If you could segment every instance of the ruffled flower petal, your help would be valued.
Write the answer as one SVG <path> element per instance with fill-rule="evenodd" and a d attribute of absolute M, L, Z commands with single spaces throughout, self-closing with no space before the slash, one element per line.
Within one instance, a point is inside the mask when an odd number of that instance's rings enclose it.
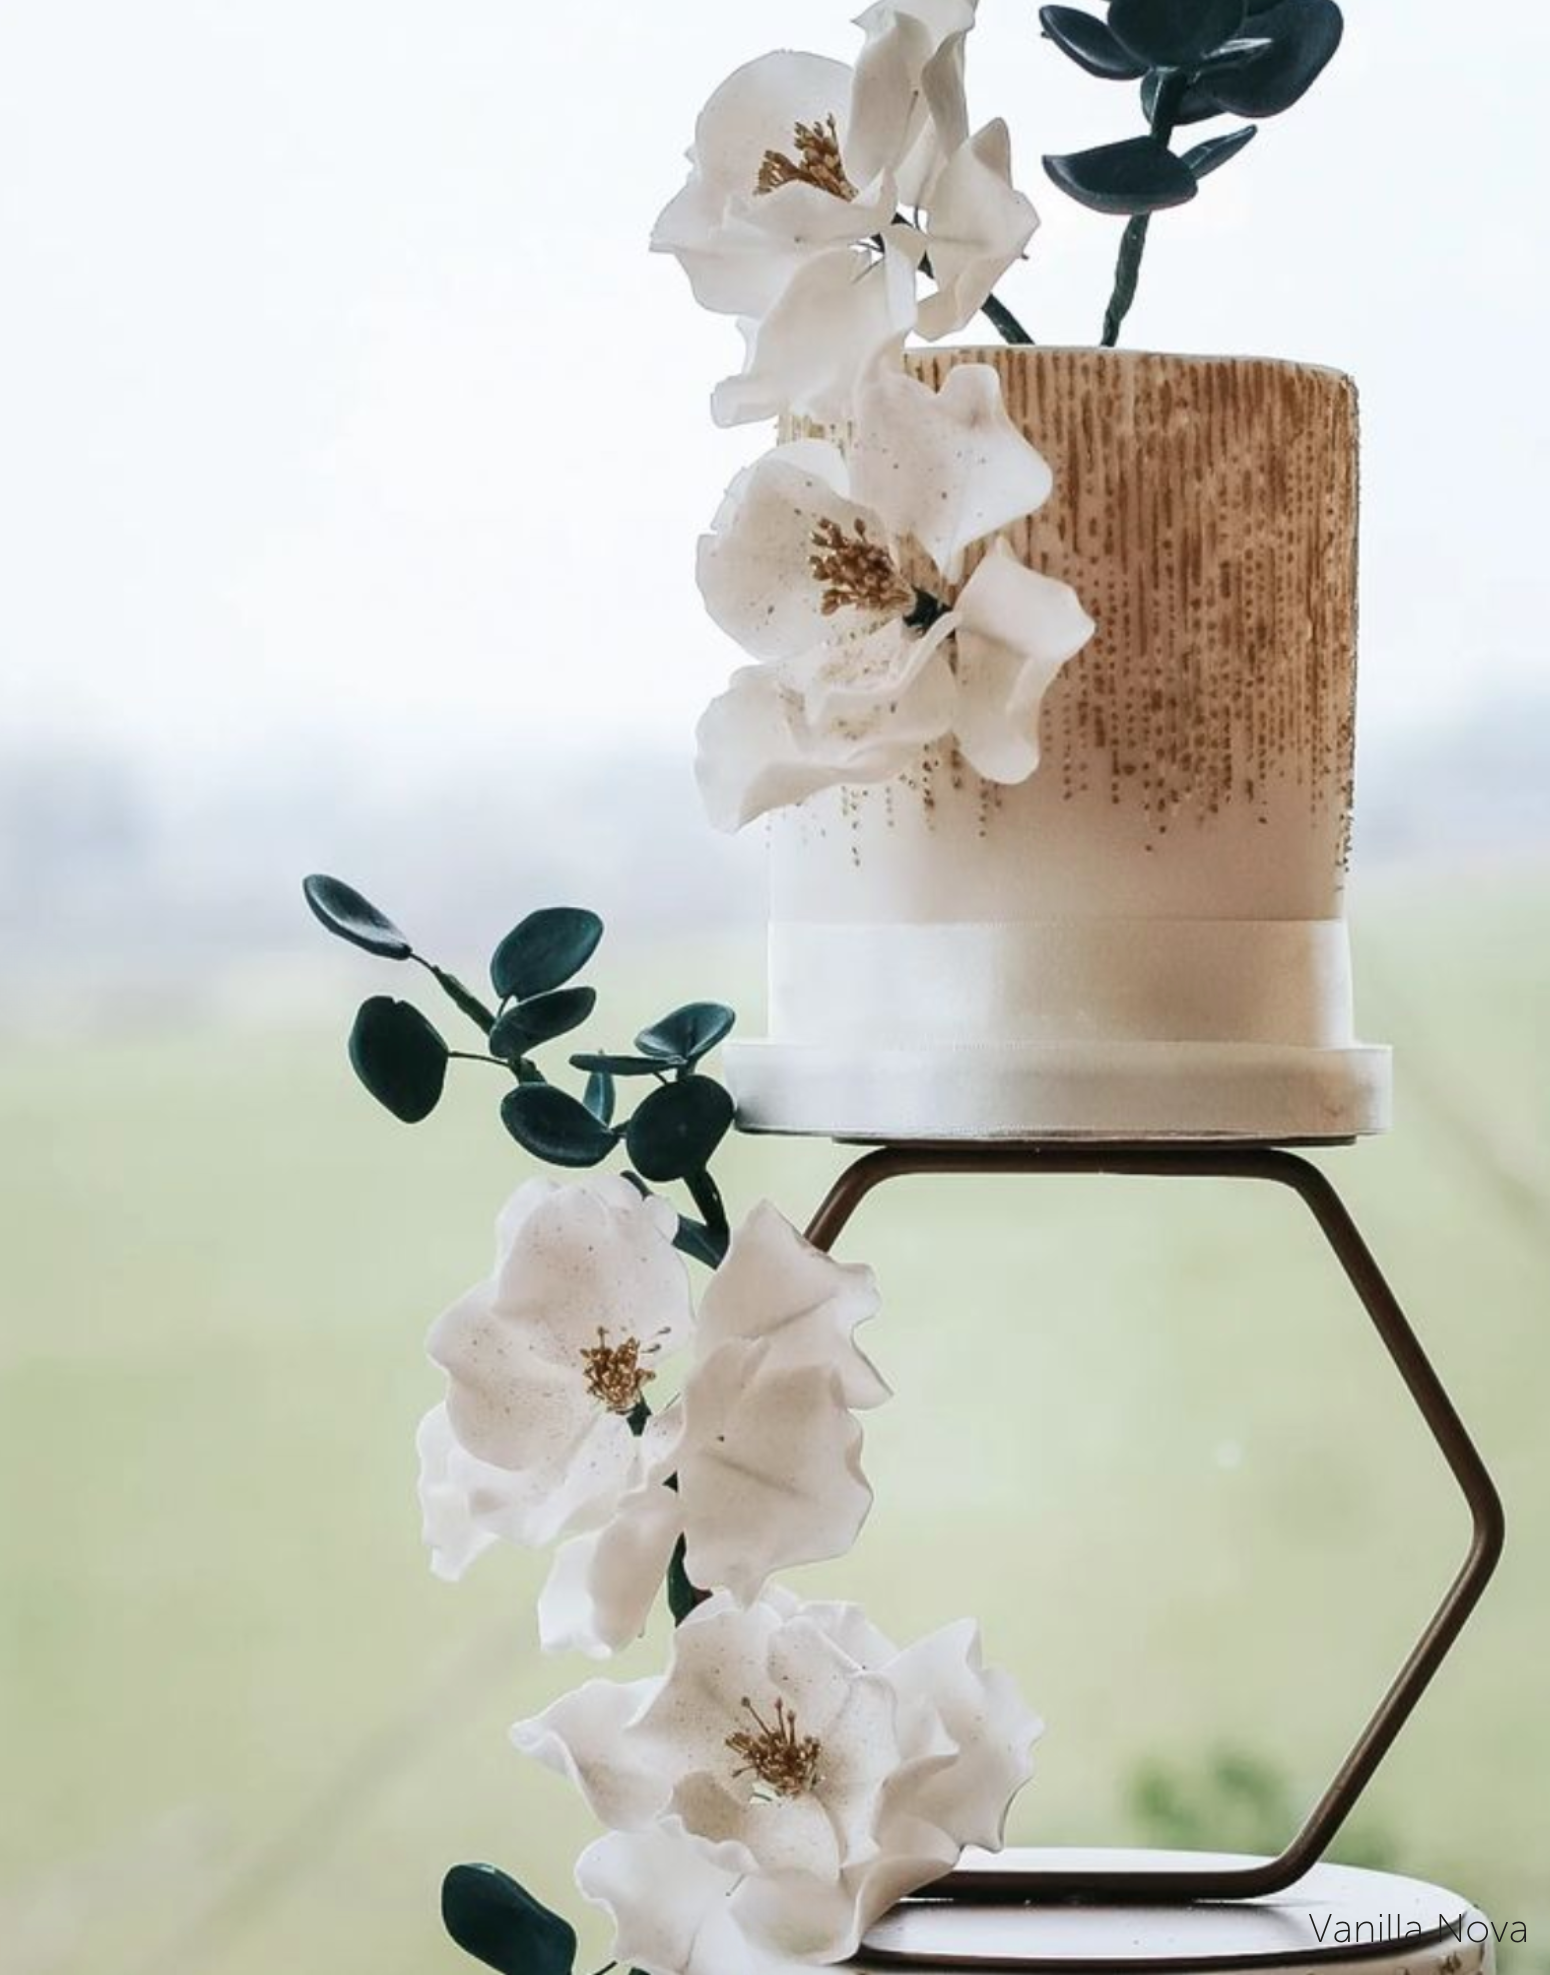
<path fill-rule="evenodd" d="M 585 1897 L 608 1913 L 615 1927 L 613 1952 L 622 1966 L 643 1969 L 647 1975 L 801 1975 L 802 1966 L 750 1940 L 740 1923 L 735 1895 L 744 1873 L 740 1862 L 688 1837 L 676 1820 L 668 1819 L 641 1833 L 611 1833 L 589 1846 L 576 1865 L 576 1883 Z"/>
<path fill-rule="evenodd" d="M 726 692 L 712 702 L 698 724 L 696 774 L 711 822 L 718 828 L 733 832 L 763 813 L 794 804 L 827 787 L 888 780 L 916 763 L 923 747 L 942 736 L 951 724 L 956 688 L 940 650 L 949 621 L 944 618 L 914 649 L 832 655 L 826 648 L 813 655 L 799 690 L 787 684 L 773 666 L 757 665 L 736 671 Z M 899 656 L 914 662 L 901 671 Z"/>
<path fill-rule="evenodd" d="M 851 201 L 800 181 L 762 195 L 758 189 L 767 154 L 793 155 L 798 124 L 824 129 L 832 117 L 838 133 L 847 117 L 851 78 L 847 65 L 814 55 L 779 51 L 741 66 L 712 94 L 697 122 L 688 183 L 661 213 L 652 235 L 652 249 L 678 258 L 701 305 L 716 312 L 761 317 L 779 297 L 812 245 L 864 237 L 865 218 L 851 211 Z"/>
<path fill-rule="evenodd" d="M 768 1371 L 817 1366 L 836 1374 L 845 1405 L 853 1410 L 877 1406 L 890 1396 L 890 1388 L 854 1342 L 855 1329 L 878 1314 L 880 1299 L 873 1271 L 863 1265 L 841 1264 L 806 1240 L 768 1200 L 757 1204 L 733 1235 L 727 1256 L 702 1298 L 696 1345 L 705 1354 L 732 1340 L 757 1341 L 769 1346 Z"/>
<path fill-rule="evenodd" d="M 843 455 L 829 442 L 802 439 L 773 448 L 734 480 L 698 550 L 697 578 L 707 608 L 714 621 L 756 658 L 797 658 L 829 634 L 868 629 L 907 612 L 914 603 L 913 587 L 905 581 L 877 516 L 848 497 L 849 473 Z"/>
<path fill-rule="evenodd" d="M 521 1544 L 532 1542 L 535 1504 L 523 1478 L 474 1458 L 458 1445 L 444 1405 L 437 1405 L 425 1415 L 415 1436 L 420 1465 L 419 1486 L 423 1538 L 430 1550 L 433 1574 L 452 1582 L 460 1579 L 473 1561 L 487 1549 L 501 1540 Z"/>
<path fill-rule="evenodd" d="M 686 1430 L 679 1470 L 689 1577 L 697 1584 L 727 1588 L 744 1603 L 756 1596 L 767 1579 L 780 1570 L 845 1554 L 853 1546 L 871 1508 L 872 1494 L 861 1469 L 862 1434 L 832 1373 L 816 1367 L 771 1372 L 769 1346 L 736 1342 L 722 1346 L 694 1371 L 684 1396 Z"/>
<path fill-rule="evenodd" d="M 1023 566 L 1003 544 L 998 544 L 973 573 L 957 601 L 958 702 L 954 722 L 960 748 L 974 769 L 989 781 L 1017 783 L 1034 773 L 1039 761 L 1039 717 L 1044 694 L 1063 666 L 1086 644 L 1096 628 L 1070 586 Z"/>
<path fill-rule="evenodd" d="M 846 149 L 856 171 L 863 179 L 888 168 L 895 173 L 901 204 L 918 207 L 940 163 L 968 135 L 963 78 L 964 41 L 975 20 L 975 0 L 907 0 L 905 5 L 872 4 L 856 19 L 866 38 L 854 71 Z"/>
<path fill-rule="evenodd" d="M 853 497 L 876 509 L 895 536 L 917 540 L 946 574 L 953 575 L 966 546 L 1041 508 L 1053 487 L 1049 465 L 1013 424 L 1007 413 L 996 371 L 986 364 L 957 364 L 938 391 L 898 370 L 879 370 L 861 390 L 851 468 Z"/>
<path fill-rule="evenodd" d="M 789 412 L 833 421 L 844 418 L 858 378 L 874 364 L 898 356 L 916 320 L 915 269 L 907 257 L 890 246 L 880 255 L 867 249 L 844 246 L 817 253 L 803 262 L 765 314 L 743 322 L 748 356 L 742 374 L 718 384 L 712 398 L 712 417 L 724 427 Z"/>
<path fill-rule="evenodd" d="M 672 1780 L 657 1774 L 640 1737 L 631 1733 L 665 1685 L 662 1675 L 628 1683 L 593 1680 L 564 1696 L 539 1715 L 514 1724 L 510 1738 L 518 1750 L 573 1782 L 597 1819 L 616 1831 L 646 1828 L 666 1807 Z"/>
<path fill-rule="evenodd" d="M 693 1319 L 686 1274 L 657 1201 L 648 1201 L 616 1175 L 564 1187 L 545 1186 L 525 1213 L 509 1209 L 501 1223 L 515 1232 L 493 1278 L 458 1301 L 433 1327 L 427 1349 L 449 1376 L 448 1411 L 461 1443 L 482 1458 L 513 1469 L 565 1458 L 601 1407 L 589 1390 L 585 1355 L 604 1332 L 611 1343 L 637 1342 L 646 1365 L 685 1341 Z"/>
<path fill-rule="evenodd" d="M 1024 1703 L 1014 1681 L 1003 1670 L 984 1668 L 979 1627 L 967 1619 L 943 1628 L 893 1657 L 885 1673 L 898 1698 L 901 1742 L 907 1752 L 923 1751 L 915 1761 L 905 1760 L 889 1783 L 889 1808 L 938 1826 L 957 1845 L 999 1849 L 1011 1802 L 1033 1773 L 1032 1746 L 1043 1733 L 1043 1723 Z"/>
<path fill-rule="evenodd" d="M 978 312 L 1003 274 L 1022 256 L 1039 222 L 1032 203 L 1012 185 L 1010 141 L 1005 123 L 998 120 L 987 125 L 954 152 L 935 179 L 929 196 L 928 251 L 937 290 L 920 304 L 919 331 L 932 341 L 964 327 Z"/>
<path fill-rule="evenodd" d="M 625 1497 L 602 1530 L 572 1539 L 557 1551 L 538 1605 L 540 1642 L 545 1651 L 575 1650 L 590 1658 L 603 1659 L 624 1649 L 644 1632 L 685 1519 L 679 1495 L 655 1479 Z"/>

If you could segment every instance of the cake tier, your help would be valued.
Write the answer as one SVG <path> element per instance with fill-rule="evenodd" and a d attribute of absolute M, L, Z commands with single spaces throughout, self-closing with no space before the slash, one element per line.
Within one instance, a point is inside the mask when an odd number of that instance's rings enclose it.
<path fill-rule="evenodd" d="M 769 1040 L 732 1050 L 728 1064 L 746 1128 L 865 1137 L 1053 1136 L 1343 1138 L 1388 1124 L 1388 1053 L 1356 1044 L 1343 899 L 1351 811 L 1355 673 L 1356 405 L 1351 381 L 1327 369 L 1257 360 L 1001 348 L 912 354 L 911 368 L 935 387 L 955 362 L 991 362 L 1013 419 L 1050 461 L 1056 486 L 1042 511 L 1007 532 L 1019 557 L 1074 586 L 1099 628 L 1044 700 L 1039 770 L 1015 787 L 985 783 L 949 747 L 932 750 L 895 782 L 822 793 L 772 820 Z"/>
<path fill-rule="evenodd" d="M 869 1932 L 852 1967 L 863 1970 L 915 1968 L 1093 1970 L 1227 1971 L 1318 1966 L 1323 1975 L 1490 1975 L 1494 1962 L 1494 1930 L 1468 1900 L 1439 1887 L 1395 1875 L 1322 1864 L 1284 1893 L 1256 1900 L 1178 1905 L 1106 1905 L 1100 1901 L 1034 1906 L 967 1902 L 904 1902 Z M 1043 1851 L 976 1855 L 980 1876 L 991 1881 L 1006 1870 L 1093 1868 L 1109 1870 L 1251 1865 L 1249 1858 L 1164 1853 Z"/>

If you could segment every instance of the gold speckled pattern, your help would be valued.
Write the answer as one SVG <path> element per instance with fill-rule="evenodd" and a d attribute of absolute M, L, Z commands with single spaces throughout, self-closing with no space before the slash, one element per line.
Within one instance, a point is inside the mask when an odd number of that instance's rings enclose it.
<path fill-rule="evenodd" d="M 1329 370 L 1286 362 L 1103 351 L 1001 348 L 911 351 L 909 369 L 935 387 L 958 361 L 990 362 L 999 373 L 1009 414 L 1051 463 L 1055 492 L 1041 512 L 1007 532 L 1020 558 L 1073 584 L 1099 630 L 1056 682 L 1044 703 L 1042 773 L 1058 776 L 1067 800 L 1096 797 L 1135 814 L 1139 831 L 1153 845 L 1186 820 L 1202 823 L 1231 808 L 1252 815 L 1270 783 L 1306 792 L 1310 815 L 1330 824 L 1342 857 L 1348 836 L 1353 774 L 1358 409 L 1352 380 Z M 938 755 L 909 781 L 929 800 L 939 777 L 976 779 L 959 762 Z M 982 828 L 999 798 L 985 790 Z"/>

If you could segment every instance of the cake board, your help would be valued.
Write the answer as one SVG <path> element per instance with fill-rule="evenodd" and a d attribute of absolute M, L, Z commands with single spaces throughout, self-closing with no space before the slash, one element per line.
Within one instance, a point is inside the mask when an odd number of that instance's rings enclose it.
<path fill-rule="evenodd" d="M 1486 1975 L 1494 1964 L 1494 1935 L 1483 1915 L 1458 1894 L 1408 1878 L 1335 1865 L 1320 1865 L 1283 1892 L 1237 1903 L 1150 1904 L 1080 1901 L 1033 1908 L 1004 1899 L 941 1901 L 927 1894 L 901 1903 L 868 1933 L 852 1966 L 876 1975 L 900 1968 L 1063 1971 L 1063 1975 L 1140 1975 L 1318 1968 L 1323 1975 Z M 970 1876 L 990 1888 L 1023 1875 L 1069 1876 L 1106 1858 L 1136 1876 L 1198 1868 L 1243 1872 L 1262 1862 L 1244 1857 L 1136 1851 L 1105 1855 L 1051 1850 L 979 1855 Z"/>

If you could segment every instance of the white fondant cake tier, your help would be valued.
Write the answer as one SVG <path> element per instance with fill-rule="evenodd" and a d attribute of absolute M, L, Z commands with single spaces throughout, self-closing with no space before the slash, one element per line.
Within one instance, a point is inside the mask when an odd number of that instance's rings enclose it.
<path fill-rule="evenodd" d="M 1356 1043 L 1343 900 L 1351 805 L 1355 675 L 1356 406 L 1349 379 L 1308 365 L 1087 350 L 928 351 L 908 361 L 934 385 L 956 361 L 993 362 L 1011 415 L 1051 462 L 1056 487 L 1044 509 L 1008 532 L 1017 555 L 1074 586 L 1099 628 L 1044 701 L 1039 770 L 1014 787 L 985 783 L 947 746 L 892 783 L 828 791 L 772 819 L 768 1040 L 733 1047 L 728 1066 L 745 1128 L 867 1138 L 1197 1136 L 1269 1139 L 1343 1138 L 1388 1126 L 1389 1055 Z"/>

